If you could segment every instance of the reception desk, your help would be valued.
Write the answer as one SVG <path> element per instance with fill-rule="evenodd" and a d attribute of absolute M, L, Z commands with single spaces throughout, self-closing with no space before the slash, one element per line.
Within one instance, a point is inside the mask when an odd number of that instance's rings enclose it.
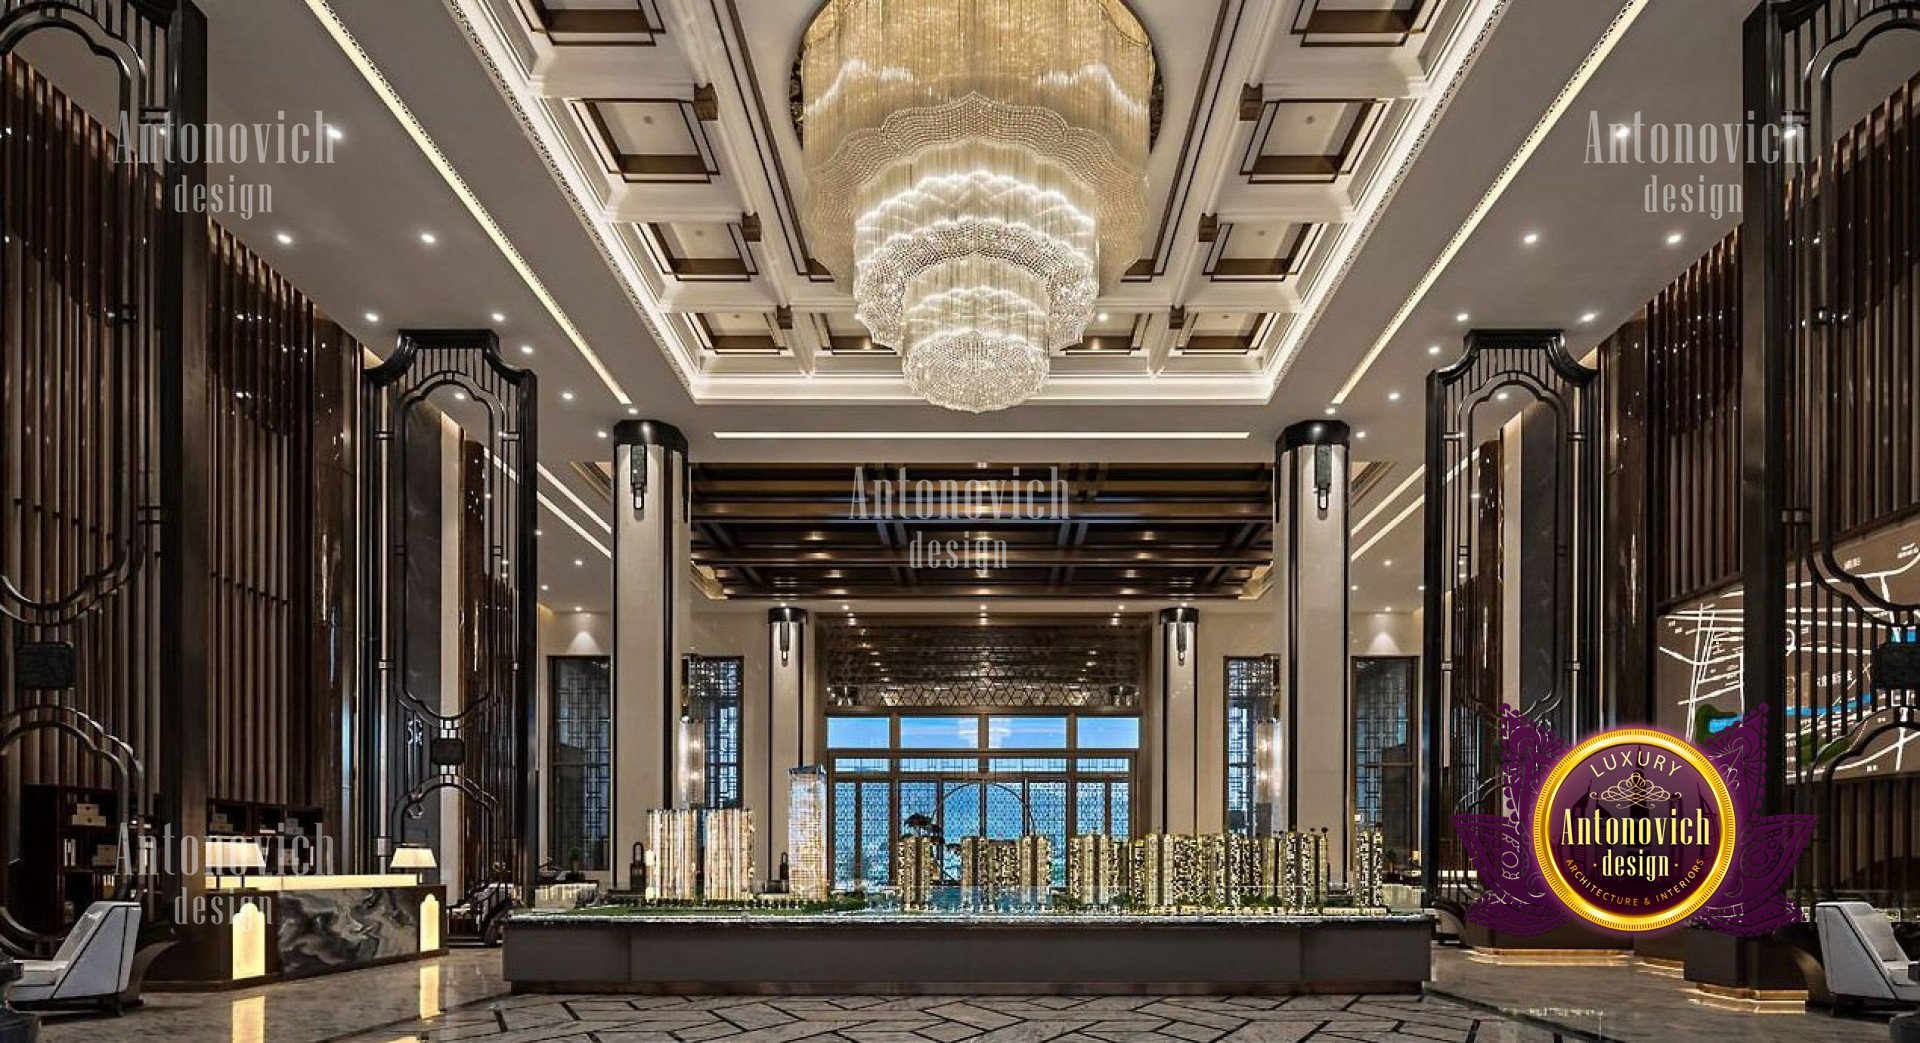
<path fill-rule="evenodd" d="M 443 886 L 422 884 L 411 874 L 378 874 L 361 876 L 209 877 L 205 894 L 196 907 L 175 912 L 181 929 L 179 942 L 157 958 L 147 977 L 147 986 L 158 990 L 238 987 L 360 968 L 444 953 L 446 902 Z"/>
<path fill-rule="evenodd" d="M 676 915 L 532 913 L 515 915 L 506 925 L 503 973 L 516 992 L 804 993 L 1416 993 L 1429 976 L 1432 921 L 1428 914 L 1348 915 L 1120 915 L 1072 914 L 1016 916 L 919 914 Z"/>

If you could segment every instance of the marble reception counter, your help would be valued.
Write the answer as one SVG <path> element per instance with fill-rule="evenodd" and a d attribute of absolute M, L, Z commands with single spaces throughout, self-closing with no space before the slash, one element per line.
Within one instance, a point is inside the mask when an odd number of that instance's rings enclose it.
<path fill-rule="evenodd" d="M 1422 914 L 1043 914 L 1031 915 L 907 914 L 599 914 L 580 912 L 517 914 L 506 925 L 503 974 L 518 992 L 614 991 L 652 993 L 967 992 L 1056 994 L 1129 992 L 1416 993 L 1429 975 L 1432 917 Z"/>
<path fill-rule="evenodd" d="M 444 886 L 422 884 L 412 874 L 372 874 L 357 876 L 224 877 L 211 880 L 197 916 L 190 915 L 179 943 L 159 957 L 148 977 L 150 987 L 192 989 L 234 987 L 335 972 L 444 953 L 446 903 Z"/>

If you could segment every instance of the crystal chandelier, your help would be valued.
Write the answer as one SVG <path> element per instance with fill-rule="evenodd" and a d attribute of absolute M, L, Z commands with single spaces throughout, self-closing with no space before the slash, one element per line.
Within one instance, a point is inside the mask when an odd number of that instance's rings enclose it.
<path fill-rule="evenodd" d="M 801 60 L 805 153 L 810 185 L 805 221 L 814 250 L 856 300 L 856 314 L 878 344 L 898 350 L 909 388 L 935 405 L 974 413 L 1007 408 L 1038 394 L 1047 379 L 1050 354 L 1080 341 L 1100 293 L 1136 259 L 1143 218 L 1153 58 L 1145 31 L 1121 0 L 830 0 L 806 32 Z"/>

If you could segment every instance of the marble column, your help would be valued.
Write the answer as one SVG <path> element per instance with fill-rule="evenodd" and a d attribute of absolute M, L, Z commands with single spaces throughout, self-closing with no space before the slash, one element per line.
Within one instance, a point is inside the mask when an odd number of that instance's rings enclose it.
<path fill-rule="evenodd" d="M 1163 609 L 1159 614 L 1157 659 L 1160 667 L 1160 714 L 1158 768 L 1162 830 L 1171 833 L 1193 833 L 1198 827 L 1198 779 L 1201 760 L 1198 744 L 1198 611 L 1189 605 Z"/>
<path fill-rule="evenodd" d="M 659 420 L 628 420 L 614 427 L 614 610 L 612 644 L 612 770 L 611 803 L 613 873 L 619 886 L 630 886 L 629 862 L 634 843 L 644 840 L 648 810 L 686 806 L 696 793 L 691 726 L 682 720 L 683 677 L 681 664 L 690 579 L 690 504 L 688 486 L 688 444 L 682 431 Z"/>
<path fill-rule="evenodd" d="M 810 646 L 810 615 L 805 609 L 783 606 L 768 610 L 768 678 L 766 711 L 766 754 L 756 782 L 764 789 L 764 799 L 756 802 L 764 810 L 757 828 L 756 856 L 767 880 L 777 879 L 780 854 L 788 850 L 789 770 L 809 762 L 805 752 L 806 718 L 805 683 Z"/>
<path fill-rule="evenodd" d="M 1345 881 L 1354 802 L 1352 723 L 1348 663 L 1349 526 L 1348 517 L 1350 428 L 1338 420 L 1312 420 L 1295 423 L 1283 431 L 1276 443 L 1274 569 L 1282 654 L 1275 695 L 1281 718 L 1279 733 L 1284 752 L 1282 823 L 1285 828 L 1328 829 L 1330 871 L 1334 881 Z"/>

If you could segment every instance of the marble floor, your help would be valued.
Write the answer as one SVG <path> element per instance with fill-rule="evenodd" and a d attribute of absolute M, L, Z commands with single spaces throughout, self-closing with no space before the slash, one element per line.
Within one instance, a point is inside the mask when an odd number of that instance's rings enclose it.
<path fill-rule="evenodd" d="M 1884 1043 L 1889 1037 L 1886 1014 L 1835 1017 L 1818 1008 L 1795 1014 L 1736 1013 L 1696 1003 L 1685 981 L 1629 964 L 1609 966 L 1501 966 L 1454 947 L 1435 947 L 1430 994 L 1457 1000 L 1533 1023 L 1548 1023 L 1589 1035 L 1633 1043 L 1701 1039 L 1738 1039 L 1755 1043 Z"/>
<path fill-rule="evenodd" d="M 442 958 L 218 994 L 150 994 L 146 1007 L 123 1016 L 49 1015 L 41 1032 L 44 1043 L 312 1043 L 353 1040 L 380 1043 L 427 1040 L 550 1041 L 792 1041 L 812 1039 L 874 1043 L 991 1043 L 1050 1040 L 1111 1043 L 1157 1040 L 1202 1043 L 1235 1040 L 1410 1040 L 1509 1043 L 1571 1039 L 1639 1041 L 1733 1038 L 1770 1043 L 1834 1043 L 1888 1039 L 1885 1016 L 1833 1018 L 1822 1011 L 1791 1015 L 1736 1014 L 1701 1006 L 1688 997 L 1683 982 L 1631 967 L 1509 967 L 1480 962 L 1459 949 L 1436 948 L 1433 981 L 1426 996 L 1188 997 L 665 997 L 509 995 L 501 978 L 498 950 L 457 950 Z"/>
<path fill-rule="evenodd" d="M 489 949 L 455 949 L 443 957 L 222 993 L 147 993 L 143 1006 L 118 1018 L 103 1015 L 43 1013 L 41 1043 L 310 1043 L 358 1035 L 385 1025 L 409 1023 L 507 992 L 500 975 L 500 951 Z"/>

